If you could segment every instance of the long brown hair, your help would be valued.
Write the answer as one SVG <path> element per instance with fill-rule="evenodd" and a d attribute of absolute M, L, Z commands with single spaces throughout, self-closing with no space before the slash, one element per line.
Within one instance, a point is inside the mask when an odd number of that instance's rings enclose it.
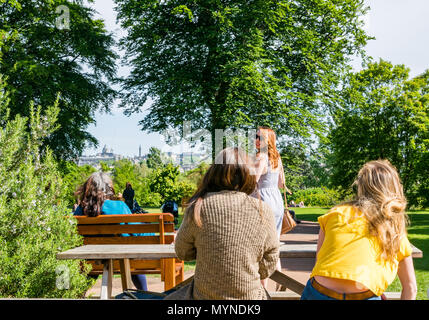
<path fill-rule="evenodd" d="M 407 205 L 407 201 L 405 197 L 399 175 L 395 167 L 387 160 L 369 161 L 362 167 L 354 184 L 357 188 L 357 199 L 352 202 L 365 216 L 369 223 L 369 232 L 379 239 L 383 251 L 381 256 L 387 260 L 393 260 L 399 250 L 402 237 L 406 235 L 406 227 L 408 223 L 408 218 L 405 211 Z"/>
<path fill-rule="evenodd" d="M 115 200 L 119 199 L 116 197 L 111 178 L 105 173 L 101 172 L 97 172 L 92 174 L 82 186 L 78 188 L 75 194 L 80 197 L 80 205 L 82 208 L 83 214 L 90 217 L 94 217 L 100 215 L 102 211 L 102 206 L 105 200 Z"/>
<path fill-rule="evenodd" d="M 210 192 L 217 192 L 225 190 L 229 190 L 243 192 L 249 195 L 256 189 L 256 181 L 255 176 L 251 174 L 248 165 L 248 161 L 247 154 L 242 150 L 238 148 L 226 148 L 219 153 L 215 160 L 214 164 L 211 165 L 203 178 L 196 192 L 190 199 L 186 206 L 185 214 L 188 219 L 193 219 L 196 225 L 201 227 L 202 225 L 200 214 L 203 199 L 206 194 Z"/>
<path fill-rule="evenodd" d="M 258 128 L 261 134 L 261 139 L 264 139 L 264 141 L 267 145 L 267 148 L 268 158 L 272 168 L 275 169 L 278 167 L 279 163 L 280 155 L 276 147 L 276 135 L 274 131 L 270 128 L 268 127 L 262 126 Z M 257 151 L 260 152 L 260 150 Z"/>

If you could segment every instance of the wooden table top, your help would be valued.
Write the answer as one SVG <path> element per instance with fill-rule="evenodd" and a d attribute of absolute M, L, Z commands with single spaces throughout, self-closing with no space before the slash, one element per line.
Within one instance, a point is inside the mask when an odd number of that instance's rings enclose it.
<path fill-rule="evenodd" d="M 91 259 L 95 260 L 102 259 L 150 259 L 173 258 L 177 258 L 174 248 L 174 244 L 155 244 L 125 245 L 121 244 L 119 245 L 86 245 L 79 247 L 57 254 L 57 259 L 63 260 L 66 259 Z M 317 244 L 282 244 L 280 247 L 280 258 L 315 258 L 316 256 Z M 413 258 L 423 258 L 423 252 L 416 247 L 412 246 L 413 250 L 412 254 Z"/>
<path fill-rule="evenodd" d="M 280 258 L 316 258 L 317 244 L 284 244 L 280 246 Z M 411 245 L 413 250 L 412 255 L 413 258 L 423 258 L 423 252 L 419 249 L 412 245 Z"/>
<path fill-rule="evenodd" d="M 68 259 L 88 259 L 92 260 L 105 259 L 150 259 L 173 258 L 177 258 L 174 248 L 174 244 L 152 244 L 130 245 L 101 245 L 86 245 L 79 247 L 57 254 L 57 259 L 63 260 Z"/>

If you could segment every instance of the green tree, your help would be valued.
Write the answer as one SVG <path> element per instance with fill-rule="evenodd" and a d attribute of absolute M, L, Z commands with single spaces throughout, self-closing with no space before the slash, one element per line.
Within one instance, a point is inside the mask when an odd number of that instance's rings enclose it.
<path fill-rule="evenodd" d="M 203 129 L 210 133 L 211 146 L 215 146 L 215 129 L 246 129 L 261 125 L 269 125 L 280 135 L 284 134 L 302 140 L 323 131 L 324 101 L 335 97 L 333 90 L 339 82 L 341 73 L 353 55 L 362 53 L 368 37 L 362 29 L 363 22 L 359 18 L 366 11 L 362 0 L 300 0 L 266 0 L 246 1 L 182 0 L 162 1 L 116 0 L 119 21 L 128 35 L 120 41 L 126 53 L 126 63 L 132 67 L 130 76 L 123 80 L 124 95 L 122 104 L 128 113 L 138 112 L 150 96 L 154 101 L 141 124 L 145 130 L 158 132 L 168 129 L 181 129 L 184 121 L 191 121 L 191 130 Z M 212 157 L 216 148 L 212 148 Z"/>
<path fill-rule="evenodd" d="M 381 60 L 376 63 L 369 63 L 362 71 L 349 74 L 345 81 L 339 108 L 333 114 L 333 123 L 329 138 L 329 162 L 332 169 L 332 181 L 333 185 L 348 189 L 355 178 L 360 167 L 367 161 L 381 159 L 388 159 L 396 166 L 401 176 L 404 186 L 404 190 L 411 205 L 429 206 L 429 188 L 427 171 L 429 154 L 429 71 L 409 80 L 409 69 L 402 65 L 393 65 L 386 61 Z"/>
<path fill-rule="evenodd" d="M 62 176 L 65 192 L 65 198 L 68 206 L 72 206 L 77 200 L 74 194 L 78 187 L 84 184 L 86 180 L 90 177 L 90 175 L 96 171 L 96 169 L 89 165 L 79 166 L 75 163 L 71 161 L 61 161 L 59 167 Z"/>
<path fill-rule="evenodd" d="M 40 107 L 30 107 L 30 118 L 19 116 L 11 118 L 5 89 L 0 78 L 0 112 L 2 123 L 0 130 L 0 285 L 0 298 L 81 298 L 90 285 L 85 274 L 81 269 L 80 261 L 61 261 L 56 259 L 56 253 L 81 245 L 82 241 L 76 230 L 76 220 L 70 217 L 70 211 L 63 199 L 64 195 L 63 183 L 51 150 L 46 149 L 41 153 L 41 144 L 45 137 L 53 132 L 57 127 L 55 122 L 60 110 L 56 107 L 48 107 L 43 114 Z M 30 132 L 26 131 L 29 126 Z"/>
<path fill-rule="evenodd" d="M 162 167 L 164 164 L 164 158 L 165 158 L 162 153 L 161 150 L 155 147 L 151 147 L 147 156 L 146 164 L 148 168 L 152 169 L 156 169 Z"/>
<path fill-rule="evenodd" d="M 286 186 L 293 192 L 308 188 L 329 187 L 329 173 L 326 166 L 326 162 L 322 148 L 320 147 L 313 151 L 310 147 L 291 141 L 283 142 L 279 145 L 279 150 L 282 159 L 285 172 Z"/>
<path fill-rule="evenodd" d="M 127 182 L 130 182 L 133 188 L 138 184 L 141 177 L 139 174 L 137 166 L 133 164 L 130 160 L 125 159 L 114 162 L 114 167 L 112 171 L 112 176 L 114 187 L 116 192 L 122 192 L 125 188 Z"/>
<path fill-rule="evenodd" d="M 164 200 L 178 200 L 174 198 L 176 194 L 176 186 L 180 172 L 178 167 L 168 163 L 165 167 L 156 169 L 153 175 L 151 180 L 150 187 L 151 191 L 160 194 Z"/>
<path fill-rule="evenodd" d="M 31 100 L 38 105 L 46 106 L 54 103 L 58 92 L 61 93 L 58 103 L 60 109 L 57 122 L 61 127 L 44 139 L 44 146 L 48 145 L 58 158 L 73 159 L 80 155 L 86 144 L 96 146 L 97 140 L 86 129 L 94 120 L 94 115 L 97 110 L 108 111 L 117 93 L 108 84 L 115 79 L 116 67 L 115 63 L 117 56 L 112 49 L 114 42 L 112 35 L 106 31 L 103 21 L 94 18 L 95 11 L 84 4 L 83 0 L 70 1 L 58 0 L 0 0 L 0 27 L 3 31 L 3 35 L 0 39 L 0 74 L 7 76 L 11 116 L 18 114 L 29 117 Z M 61 18 L 68 10 L 70 19 L 68 26 Z"/>

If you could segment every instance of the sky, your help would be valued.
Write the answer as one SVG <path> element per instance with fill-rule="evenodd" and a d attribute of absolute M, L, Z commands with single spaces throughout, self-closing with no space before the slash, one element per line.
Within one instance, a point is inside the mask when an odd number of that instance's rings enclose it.
<path fill-rule="evenodd" d="M 414 77 L 429 69 L 429 39 L 429 0 L 369 0 L 365 2 L 372 8 L 364 18 L 367 33 L 376 38 L 368 43 L 365 49 L 368 55 L 373 57 L 377 61 L 381 58 L 396 64 L 403 64 L 410 68 L 410 76 Z M 111 114 L 101 113 L 96 114 L 96 124 L 91 126 L 87 129 L 99 142 L 99 148 L 87 148 L 83 153 L 87 155 L 100 152 L 104 145 L 113 149 L 114 153 L 126 156 L 137 156 L 140 144 L 142 148 L 142 154 L 146 154 L 151 146 L 157 147 L 165 152 L 169 151 L 178 152 L 190 150 L 185 146 L 171 148 L 164 143 L 162 136 L 156 133 L 147 133 L 137 124 L 144 116 L 145 110 L 150 107 L 150 100 L 146 103 L 143 109 L 143 113 L 134 114 L 128 117 L 123 114 L 123 109 L 118 108 L 118 100 L 112 107 Z M 107 30 L 113 33 L 117 39 L 125 33 L 116 22 L 113 0 L 96 0 L 92 5 L 98 13 L 96 17 L 104 19 Z M 123 77 L 129 74 L 129 68 L 122 66 L 118 66 L 118 75 Z M 361 70 L 360 61 L 356 60 L 353 64 L 355 70 Z"/>

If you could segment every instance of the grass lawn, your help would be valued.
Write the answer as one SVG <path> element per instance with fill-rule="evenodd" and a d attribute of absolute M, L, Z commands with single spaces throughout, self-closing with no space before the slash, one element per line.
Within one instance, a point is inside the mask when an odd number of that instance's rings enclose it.
<path fill-rule="evenodd" d="M 414 259 L 414 265 L 416 274 L 418 289 L 417 299 L 422 300 L 426 300 L 429 287 L 429 210 L 416 210 L 407 212 L 410 218 L 410 225 L 408 229 L 408 236 L 411 243 L 418 248 L 423 251 L 423 258 Z M 317 221 L 317 217 L 327 212 L 330 208 L 293 208 L 297 215 L 298 219 L 309 221 Z M 398 292 L 401 291 L 401 286 L 398 278 L 393 282 L 386 291 L 392 292 L 394 291 Z M 195 269 L 195 261 L 191 262 L 185 262 L 185 271 Z M 154 213 L 161 212 L 160 208 L 143 208 L 146 210 Z M 179 225 L 182 219 L 182 211 L 180 207 L 179 212 Z"/>

